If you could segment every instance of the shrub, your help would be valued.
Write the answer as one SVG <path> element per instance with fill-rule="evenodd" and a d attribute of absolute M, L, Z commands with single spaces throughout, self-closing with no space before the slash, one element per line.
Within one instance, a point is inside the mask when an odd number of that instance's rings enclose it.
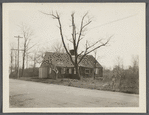
<path fill-rule="evenodd" d="M 33 68 L 35 69 L 31 68 L 26 68 L 28 69 L 24 69 L 24 72 L 23 77 L 37 77 L 39 74 L 39 68 Z M 9 77 L 12 78 L 17 78 L 17 71 L 13 71 L 15 72 L 10 73 Z M 19 70 L 20 76 L 21 76 L 22 69 Z"/>

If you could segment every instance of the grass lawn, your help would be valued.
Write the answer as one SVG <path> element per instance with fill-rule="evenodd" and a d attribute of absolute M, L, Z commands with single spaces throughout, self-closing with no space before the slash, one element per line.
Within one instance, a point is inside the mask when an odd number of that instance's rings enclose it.
<path fill-rule="evenodd" d="M 92 89 L 103 90 L 111 90 L 112 92 L 112 89 L 110 85 L 110 83 L 102 81 L 103 80 L 96 80 L 85 78 L 84 77 L 82 81 L 80 80 L 74 79 L 70 79 L 66 78 L 54 80 L 55 79 L 43 79 L 36 77 L 22 77 L 18 79 L 23 80 L 36 82 L 40 82 L 42 83 L 53 84 L 62 85 L 75 87 L 84 88 Z"/>
<path fill-rule="evenodd" d="M 103 80 L 99 79 L 100 80 L 94 80 L 90 78 L 91 79 L 87 78 L 83 78 L 82 80 L 72 79 L 65 78 L 61 79 L 60 78 L 55 80 L 56 79 L 43 79 L 36 77 L 22 77 L 18 79 L 28 81 L 38 82 L 50 84 L 53 84 L 62 85 L 75 87 L 82 88 L 86 88 L 90 89 L 103 90 L 113 91 L 122 92 L 131 93 L 131 90 L 135 90 L 130 88 L 125 87 L 125 91 L 124 89 L 122 90 L 119 89 L 118 84 L 117 82 L 115 85 L 114 91 L 112 88 L 112 82 L 108 80 L 107 82 L 107 80 Z"/>

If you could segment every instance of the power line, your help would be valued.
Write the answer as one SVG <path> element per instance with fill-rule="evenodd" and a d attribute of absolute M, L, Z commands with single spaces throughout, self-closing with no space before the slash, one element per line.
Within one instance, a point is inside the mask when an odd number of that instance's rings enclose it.
<path fill-rule="evenodd" d="M 92 28 L 90 28 L 90 30 L 93 29 L 107 25 L 113 23 L 126 19 L 134 16 L 138 14 L 133 14 L 135 15 L 130 15 L 126 17 L 121 18 L 116 20 L 111 21 L 100 25 Z"/>

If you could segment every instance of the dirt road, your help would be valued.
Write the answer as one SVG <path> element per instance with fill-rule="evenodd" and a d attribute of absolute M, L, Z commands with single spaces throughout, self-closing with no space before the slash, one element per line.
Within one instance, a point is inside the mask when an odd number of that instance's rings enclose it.
<path fill-rule="evenodd" d="M 10 107 L 20 107 L 25 108 L 34 107 L 38 108 L 47 107 L 138 107 L 139 105 L 139 95 L 121 93 L 117 92 L 113 92 L 96 90 L 87 89 L 71 87 L 66 86 L 49 84 L 39 83 L 35 82 L 25 81 L 10 79 Z"/>

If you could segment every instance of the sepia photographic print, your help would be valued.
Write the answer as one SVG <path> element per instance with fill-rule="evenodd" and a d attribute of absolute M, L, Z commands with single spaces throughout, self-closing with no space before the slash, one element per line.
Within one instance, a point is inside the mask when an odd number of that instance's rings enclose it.
<path fill-rule="evenodd" d="M 32 112 L 45 113 L 49 112 L 54 113 L 64 113 L 68 112 L 75 113 L 121 113 L 146 113 L 146 21 L 145 23 L 146 13 L 145 3 L 3 3 L 3 112 L 7 113 L 28 112 Z"/>

